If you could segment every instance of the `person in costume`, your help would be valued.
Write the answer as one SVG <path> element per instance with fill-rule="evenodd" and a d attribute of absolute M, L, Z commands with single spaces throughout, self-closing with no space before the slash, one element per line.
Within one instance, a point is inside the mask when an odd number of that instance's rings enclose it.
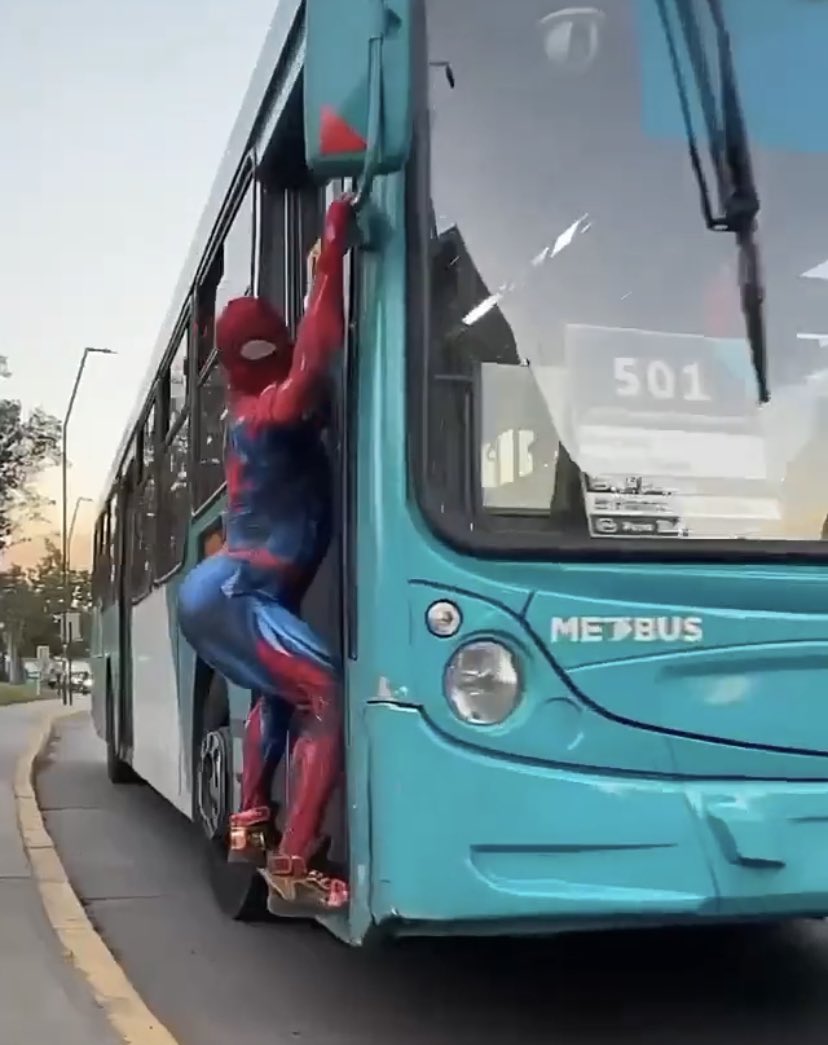
<path fill-rule="evenodd" d="M 342 717 L 336 664 L 324 643 L 298 615 L 302 598 L 328 548 L 332 526 L 333 477 L 321 434 L 329 365 L 344 342 L 344 262 L 353 229 L 353 206 L 348 197 L 330 204 L 313 282 L 294 346 L 282 316 L 264 298 L 246 297 L 230 300 L 216 322 L 216 349 L 226 377 L 228 415 L 225 460 L 228 499 L 223 550 L 201 562 L 186 578 L 178 594 L 181 632 L 203 660 L 230 681 L 259 694 L 246 723 L 241 809 L 230 818 L 230 858 L 250 860 L 262 868 L 277 902 L 325 911 L 341 907 L 348 901 L 347 883 L 311 867 L 326 807 L 342 767 Z M 288 804 L 281 837 L 276 833 L 271 796 L 272 777 L 285 749 L 289 725 L 297 736 L 292 752 Z"/>

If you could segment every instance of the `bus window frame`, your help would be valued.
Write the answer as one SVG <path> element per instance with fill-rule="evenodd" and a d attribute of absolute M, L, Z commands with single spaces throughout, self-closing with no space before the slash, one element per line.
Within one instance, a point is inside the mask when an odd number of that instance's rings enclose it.
<path fill-rule="evenodd" d="M 188 414 L 189 410 L 192 385 L 191 358 L 195 336 L 194 325 L 192 319 L 192 302 L 188 297 L 175 328 L 166 353 L 158 369 L 157 383 L 158 387 L 158 423 L 160 431 L 160 443 L 163 450 L 169 437 L 171 429 L 175 427 L 180 417 Z M 185 347 L 185 390 L 184 405 L 175 418 L 171 418 L 171 376 L 172 366 L 183 343 Z"/>
<path fill-rule="evenodd" d="M 93 550 L 91 580 L 93 602 L 101 601 L 101 591 L 100 587 L 103 563 L 102 558 L 102 535 L 104 531 L 104 515 L 108 510 L 108 502 L 96 520 L 93 537 Z"/>
<path fill-rule="evenodd" d="M 110 576 L 111 572 L 110 559 L 111 554 L 110 539 L 111 517 L 111 499 L 108 497 L 99 518 L 97 529 L 93 574 L 94 594 L 94 600 L 102 605 L 108 605 L 110 596 Z"/>
<path fill-rule="evenodd" d="M 630 538 L 618 539 L 561 534 L 533 524 L 534 516 L 506 511 L 466 512 L 442 508 L 439 491 L 433 489 L 428 476 L 430 435 L 428 429 L 429 368 L 432 349 L 430 248 L 431 240 L 431 153 L 429 96 L 429 57 L 425 5 L 420 3 L 415 23 L 413 97 L 414 123 L 410 156 L 405 171 L 406 302 L 407 414 L 408 418 L 407 479 L 410 498 L 435 539 L 458 553 L 478 560 L 592 563 L 716 565 L 745 563 L 763 567 L 778 564 L 820 564 L 828 561 L 828 540 L 817 541 Z M 511 519 L 515 525 L 504 531 L 493 527 Z"/>
<path fill-rule="evenodd" d="M 173 444 L 184 426 L 188 428 L 188 437 L 186 458 L 187 468 L 187 491 L 188 505 L 184 524 L 188 533 L 191 522 L 193 449 L 191 401 L 194 395 L 193 373 L 196 363 L 196 352 L 197 336 L 194 299 L 191 294 L 183 308 L 158 375 L 158 392 L 159 408 L 157 412 L 158 444 L 157 538 L 167 539 L 168 534 L 161 534 L 162 504 L 167 486 L 161 483 L 162 468 Z M 183 341 L 186 346 L 185 365 L 186 392 L 184 406 L 175 417 L 171 418 L 170 376 L 173 364 Z M 153 563 L 153 583 L 156 588 L 165 584 L 184 568 L 187 556 L 187 533 L 185 533 L 178 561 L 163 573 L 159 572 L 157 545 Z"/>
<path fill-rule="evenodd" d="M 142 410 L 136 430 L 134 455 L 123 474 L 124 480 L 128 477 L 130 468 L 134 469 L 135 479 L 131 493 L 133 525 L 129 536 L 131 541 L 130 570 L 128 581 L 130 603 L 134 607 L 144 601 L 155 589 L 154 566 L 158 537 L 158 463 L 159 459 L 158 448 L 159 417 L 158 404 L 159 383 L 157 378 Z M 154 512 L 147 567 L 143 572 L 143 579 L 140 591 L 135 589 L 135 533 L 136 507 L 140 506 L 142 528 L 146 517 L 144 510 L 144 496 L 147 483 L 151 477 L 154 481 Z M 152 426 L 150 438 L 153 450 L 149 471 L 146 464 L 145 447 L 148 423 L 152 415 Z"/>
<path fill-rule="evenodd" d="M 108 508 L 110 516 L 109 537 L 109 550 L 108 563 L 109 569 L 107 579 L 106 604 L 107 608 L 118 603 L 119 599 L 119 590 L 122 567 L 122 557 L 119 545 L 121 538 L 121 506 L 120 499 L 121 473 L 119 469 L 108 496 Z"/>
<path fill-rule="evenodd" d="M 223 478 L 217 487 L 203 498 L 197 497 L 198 485 L 198 475 L 202 471 L 201 450 L 201 428 L 200 423 L 203 415 L 199 408 L 201 401 L 201 392 L 207 381 L 218 367 L 217 353 L 213 351 L 205 367 L 199 376 L 194 388 L 193 421 L 191 429 L 193 472 L 189 478 L 190 485 L 195 494 L 191 499 L 191 519 L 198 519 L 211 509 L 226 490 L 226 478 Z"/>
<path fill-rule="evenodd" d="M 102 600 L 110 604 L 111 600 L 110 584 L 112 548 L 111 544 L 112 534 L 112 500 L 108 497 L 105 508 L 105 520 L 101 535 L 101 553 L 102 565 L 105 569 L 105 575 L 99 583 L 103 592 Z"/>
<path fill-rule="evenodd" d="M 251 255 L 249 261 L 249 290 L 255 286 L 260 235 L 258 216 L 260 209 L 256 158 L 251 152 L 245 159 L 241 166 L 221 217 L 198 271 L 195 283 L 193 307 L 194 327 L 191 373 L 194 377 L 190 401 L 190 413 L 192 420 L 190 431 L 191 470 L 188 478 L 191 494 L 190 519 L 198 519 L 211 508 L 226 490 L 226 480 L 222 480 L 218 487 L 202 498 L 198 495 L 200 475 L 202 471 L 201 452 L 201 390 L 217 364 L 217 354 L 214 344 L 201 363 L 200 348 L 202 333 L 200 329 L 202 313 L 203 293 L 207 287 L 211 296 L 212 321 L 215 321 L 215 296 L 224 272 L 223 254 L 226 237 L 239 216 L 248 191 L 252 189 L 250 214 L 251 228 Z M 221 264 L 221 274 L 216 281 L 214 276 L 219 260 Z"/>

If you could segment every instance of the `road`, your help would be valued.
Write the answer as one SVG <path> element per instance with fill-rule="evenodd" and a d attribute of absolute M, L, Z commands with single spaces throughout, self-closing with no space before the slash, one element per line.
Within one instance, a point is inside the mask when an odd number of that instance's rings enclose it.
<path fill-rule="evenodd" d="M 115 1038 L 102 1012 L 93 1001 L 83 980 L 62 954 L 60 943 L 47 920 L 23 845 L 17 818 L 13 786 L 17 763 L 38 731 L 39 719 L 47 709 L 54 710 L 54 703 L 45 701 L 35 704 L 21 704 L 0 708 L 0 1042 L 5 1045 L 114 1045 Z"/>
<path fill-rule="evenodd" d="M 766 1045 L 823 1045 L 828 1022 L 828 923 L 805 922 L 779 928 L 610 934 L 539 941 L 415 941 L 377 952 L 350 951 L 315 927 L 295 924 L 238 925 L 218 915 L 200 875 L 200 853 L 195 829 L 146 786 L 112 788 L 106 780 L 103 749 L 85 718 L 66 721 L 38 784 L 46 820 L 72 880 L 95 922 L 144 999 L 184 1045 L 261 1045 L 266 1042 L 305 1042 L 309 1045 L 422 1045 L 489 1045 L 520 1041 L 521 1045 Z"/>

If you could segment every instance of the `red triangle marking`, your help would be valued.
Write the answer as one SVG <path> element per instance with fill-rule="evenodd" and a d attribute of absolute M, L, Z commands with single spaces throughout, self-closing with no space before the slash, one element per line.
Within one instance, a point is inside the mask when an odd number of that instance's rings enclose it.
<path fill-rule="evenodd" d="M 327 106 L 322 108 L 320 132 L 320 148 L 322 155 L 354 153 L 363 152 L 367 149 L 367 142 L 341 117 L 331 107 Z"/>

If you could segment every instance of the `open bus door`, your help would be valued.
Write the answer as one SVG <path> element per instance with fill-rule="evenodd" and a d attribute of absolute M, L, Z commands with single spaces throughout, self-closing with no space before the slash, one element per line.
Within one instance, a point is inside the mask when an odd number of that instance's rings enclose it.
<path fill-rule="evenodd" d="M 112 705 L 111 716 L 113 753 L 118 761 L 130 762 L 132 755 L 133 742 L 132 727 L 132 672 L 130 619 L 131 615 L 131 580 L 133 569 L 133 530 L 135 523 L 135 464 L 134 459 L 127 468 L 122 478 L 118 492 L 119 531 L 116 537 L 118 557 L 121 565 L 117 579 L 118 629 L 118 653 L 111 681 L 112 685 L 108 698 Z"/>
<path fill-rule="evenodd" d="M 330 404 L 323 435 L 332 464 L 336 521 L 334 538 L 302 601 L 301 616 L 326 643 L 342 665 L 346 664 L 353 606 L 346 603 L 351 583 L 348 575 L 350 530 L 350 487 L 348 462 L 350 451 L 348 439 L 349 417 L 348 390 L 350 368 L 350 343 L 330 373 Z M 288 239 L 297 253 L 286 291 L 286 314 L 294 336 L 304 310 L 305 299 L 314 278 L 325 211 L 332 201 L 346 190 L 343 181 L 334 181 L 322 192 L 313 184 L 307 184 L 290 194 L 287 211 Z M 343 782 L 330 801 L 321 832 L 326 841 L 325 862 L 330 873 L 345 874 L 348 860 L 348 840 L 346 790 Z M 289 796 L 293 747 L 298 734 L 291 728 L 286 754 L 274 779 L 274 798 L 279 808 L 277 827 L 282 830 Z M 345 262 L 346 323 L 350 322 L 352 284 L 350 261 Z"/>

